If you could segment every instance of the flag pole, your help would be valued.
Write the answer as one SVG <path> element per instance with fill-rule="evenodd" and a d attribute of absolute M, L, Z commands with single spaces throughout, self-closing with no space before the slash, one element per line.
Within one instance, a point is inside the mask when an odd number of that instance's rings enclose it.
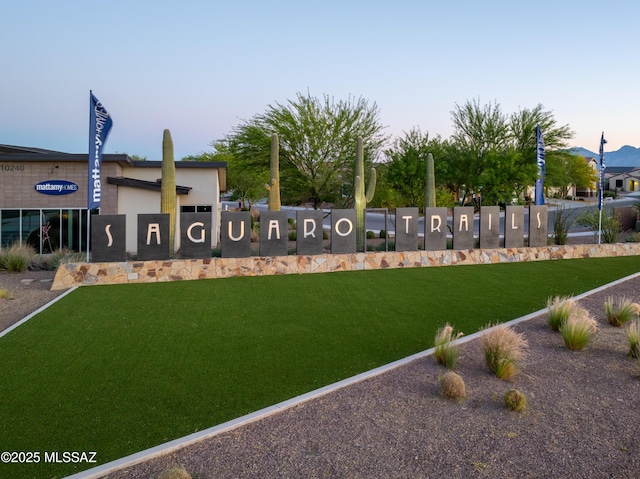
<path fill-rule="evenodd" d="M 87 227 L 86 248 L 86 263 L 90 262 L 89 251 L 90 231 L 90 211 L 91 210 L 87 209 Z"/>
<path fill-rule="evenodd" d="M 598 245 L 602 244 L 601 243 L 601 232 L 602 222 L 602 211 L 600 208 L 599 214 L 599 218 L 598 237 Z"/>

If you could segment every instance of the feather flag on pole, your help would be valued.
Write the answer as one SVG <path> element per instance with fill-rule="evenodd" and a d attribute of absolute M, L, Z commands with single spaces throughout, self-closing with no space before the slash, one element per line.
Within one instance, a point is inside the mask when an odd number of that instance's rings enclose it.
<path fill-rule="evenodd" d="M 106 110 L 90 90 L 90 119 L 89 142 L 88 194 L 88 210 L 92 210 L 100 207 L 101 197 L 101 168 L 103 148 L 112 125 L 112 119 Z"/>
<path fill-rule="evenodd" d="M 604 132 L 602 132 L 599 151 L 600 159 L 600 174 L 598 192 L 598 201 L 599 217 L 598 240 L 598 244 L 602 243 L 601 242 L 602 218 L 603 197 L 604 185 L 605 172 L 606 168 L 604 154 L 604 146 L 607 142 L 604 138 Z"/>
<path fill-rule="evenodd" d="M 101 168 L 103 148 L 113 123 L 109 113 L 93 94 L 90 90 L 90 117 L 89 140 L 88 169 L 88 190 L 87 223 L 87 262 L 89 262 L 90 240 L 90 233 L 91 227 L 90 223 L 91 211 L 99 208 L 101 203 Z"/>
<path fill-rule="evenodd" d="M 544 178 L 546 173 L 545 152 L 544 139 L 539 125 L 536 125 L 536 160 L 538 168 L 538 171 L 535 188 L 535 194 L 534 205 L 544 205 Z"/>
<path fill-rule="evenodd" d="M 606 167 L 605 162 L 604 150 L 604 146 L 607 142 L 604 138 L 604 133 L 602 133 L 600 144 L 599 152 L 600 158 L 600 176 L 599 183 L 598 204 L 598 208 L 601 212 L 603 204 L 603 200 L 604 180 Z"/>

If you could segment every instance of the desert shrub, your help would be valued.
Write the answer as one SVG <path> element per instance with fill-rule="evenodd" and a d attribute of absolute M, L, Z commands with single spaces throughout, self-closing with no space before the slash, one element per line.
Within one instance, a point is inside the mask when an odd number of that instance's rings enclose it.
<path fill-rule="evenodd" d="M 528 343 L 522 334 L 516 332 L 512 329 L 503 325 L 496 326 L 488 325 L 484 330 L 482 337 L 482 347 L 485 358 L 485 362 L 490 372 L 491 372 L 501 379 L 506 380 L 511 380 L 516 373 L 520 363 L 524 358 Z"/>
<path fill-rule="evenodd" d="M 572 311 L 576 306 L 575 301 L 569 296 L 556 296 L 547 300 L 546 306 L 548 310 L 548 323 L 550 328 L 554 331 L 558 331 L 563 322 L 568 318 Z"/>
<path fill-rule="evenodd" d="M 379 237 L 384 239 L 386 236 L 386 230 L 382 229 L 381 229 L 379 233 Z"/>
<path fill-rule="evenodd" d="M 609 297 L 605 300 L 604 307 L 606 316 L 609 323 L 614 326 L 621 326 L 640 314 L 640 306 L 627 297 L 616 297 L 618 298 Z"/>
<path fill-rule="evenodd" d="M 582 308 L 576 307 L 570 316 L 560 327 L 559 331 L 568 349 L 573 350 L 582 350 L 592 341 L 597 331 L 597 326 L 596 322 L 590 315 L 588 311 Z"/>
<path fill-rule="evenodd" d="M 466 397 L 466 389 L 464 381 L 461 376 L 452 371 L 448 371 L 439 377 L 438 380 L 440 387 L 440 391 L 442 396 L 448 399 L 455 399 L 457 400 Z"/>
<path fill-rule="evenodd" d="M 325 240 L 329 239 L 329 235 L 327 231 L 325 230 L 323 230 L 323 240 Z"/>
<path fill-rule="evenodd" d="M 176 466 L 162 472 L 158 477 L 158 479 L 192 479 L 192 476 L 181 466 Z"/>
<path fill-rule="evenodd" d="M 506 407 L 513 411 L 520 411 L 524 409 L 526 405 L 526 398 L 523 393 L 515 389 L 511 389 L 506 391 L 504 395 L 504 402 Z"/>
<path fill-rule="evenodd" d="M 43 258 L 42 262 L 45 269 L 50 270 L 56 270 L 60 265 L 65 264 L 77 263 L 86 261 L 86 253 L 76 252 L 71 251 L 67 249 L 61 249 L 56 251 L 47 257 Z"/>
<path fill-rule="evenodd" d="M 564 206 L 556 210 L 553 225 L 553 240 L 556 245 L 562 245 L 566 244 L 568 233 L 574 221 L 574 217 Z"/>
<path fill-rule="evenodd" d="M 366 234 L 366 238 L 369 239 L 374 239 L 375 237 L 375 233 L 373 231 L 369 230 L 367 230 Z"/>
<path fill-rule="evenodd" d="M 296 226 L 296 222 L 294 218 L 288 217 L 287 220 L 288 225 L 289 225 L 293 228 L 297 227 Z"/>
<path fill-rule="evenodd" d="M 640 242 L 640 232 L 636 232 L 629 235 L 626 239 L 627 242 Z M 640 221 L 638 221 L 638 224 L 640 224 Z"/>
<path fill-rule="evenodd" d="M 10 272 L 22 272 L 27 270 L 36 253 L 32 246 L 21 245 L 16 243 L 8 248 L 2 249 L 0 252 L 0 269 L 9 271 Z"/>
<path fill-rule="evenodd" d="M 459 355 L 459 348 L 457 343 L 455 340 L 462 336 L 462 333 L 455 334 L 453 328 L 447 323 L 444 327 L 440 328 L 436 333 L 434 341 L 435 348 L 434 351 L 434 356 L 437 363 L 444 366 L 450 370 L 454 367 Z"/>
<path fill-rule="evenodd" d="M 372 249 L 373 250 L 378 252 L 385 251 L 387 250 L 388 245 L 384 243 L 386 242 L 382 242 L 378 244 L 374 246 L 375 245 L 371 245 Z"/>
<path fill-rule="evenodd" d="M 0 288 L 0 299 L 5 299 L 9 300 L 14 299 L 13 293 L 11 293 L 8 289 L 4 288 Z"/>
<path fill-rule="evenodd" d="M 289 231 L 288 236 L 288 240 L 291 241 L 296 241 L 297 237 L 297 231 Z"/>
<path fill-rule="evenodd" d="M 454 208 L 455 204 L 451 191 L 445 188 L 436 188 L 436 206 L 441 207 Z"/>
<path fill-rule="evenodd" d="M 618 235 L 620 228 L 620 217 L 611 210 L 603 207 L 601 222 L 600 224 L 600 213 L 598 209 L 594 209 L 581 213 L 576 219 L 576 223 L 582 226 L 588 227 L 594 234 L 594 241 L 598 241 L 599 229 L 601 232 L 601 243 L 613 243 L 617 242 Z"/>
<path fill-rule="evenodd" d="M 626 335 L 629 345 L 629 355 L 634 358 L 640 359 L 640 319 L 635 319 L 628 324 L 625 330 Z"/>
<path fill-rule="evenodd" d="M 217 247 L 212 249 L 211 252 L 211 257 L 220 257 L 222 256 L 221 247 L 219 246 Z"/>

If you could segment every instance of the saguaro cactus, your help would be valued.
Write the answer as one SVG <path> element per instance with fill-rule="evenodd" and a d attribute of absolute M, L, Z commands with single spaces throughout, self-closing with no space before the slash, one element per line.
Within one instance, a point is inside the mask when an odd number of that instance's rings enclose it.
<path fill-rule="evenodd" d="M 169 254 L 171 258 L 174 253 L 174 245 L 176 222 L 176 174 L 174 158 L 174 152 L 172 138 L 169 130 L 165 129 L 163 135 L 162 179 L 161 188 L 161 213 L 165 214 L 169 214 L 170 221 L 169 226 Z"/>
<path fill-rule="evenodd" d="M 268 211 L 280 211 L 281 209 L 280 189 L 279 178 L 279 142 L 278 135 L 274 133 L 271 137 L 270 173 L 270 183 L 265 185 L 265 186 L 269 192 L 268 207 Z"/>
<path fill-rule="evenodd" d="M 436 196 L 435 183 L 434 162 L 432 154 L 428 153 L 426 164 L 426 202 L 425 204 L 427 208 L 436 207 Z"/>
<path fill-rule="evenodd" d="M 356 154 L 355 182 L 354 189 L 354 204 L 356 212 L 356 246 L 358 251 L 365 251 L 365 210 L 367 203 L 371 201 L 375 193 L 376 179 L 376 171 L 371 167 L 369 181 L 365 195 L 364 174 L 364 160 L 363 141 L 362 137 L 358 137 L 357 141 Z"/>

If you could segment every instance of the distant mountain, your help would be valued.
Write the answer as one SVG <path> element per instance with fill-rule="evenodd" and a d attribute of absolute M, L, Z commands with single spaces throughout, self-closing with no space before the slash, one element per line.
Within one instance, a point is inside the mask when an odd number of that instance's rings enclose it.
<path fill-rule="evenodd" d="M 607 166 L 636 167 L 640 167 L 640 149 L 632 146 L 626 145 L 616 151 L 610 152 L 605 151 L 605 162 Z M 581 147 L 577 147 L 570 150 L 572 153 L 587 157 L 591 157 L 599 159 L 599 153 L 596 153 Z"/>

